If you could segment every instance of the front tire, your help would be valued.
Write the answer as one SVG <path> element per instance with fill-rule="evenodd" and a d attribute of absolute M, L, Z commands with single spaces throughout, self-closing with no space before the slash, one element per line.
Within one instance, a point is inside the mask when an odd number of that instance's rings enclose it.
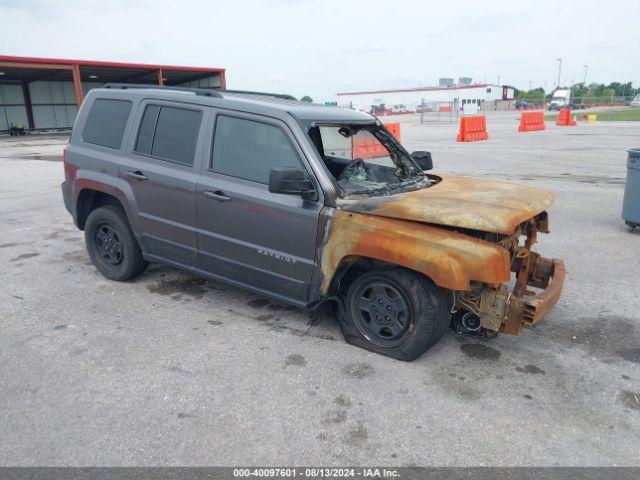
<path fill-rule="evenodd" d="M 146 268 L 148 264 L 143 258 L 140 248 L 129 225 L 124 212 L 120 207 L 109 205 L 94 209 L 89 215 L 85 224 L 85 242 L 90 258 L 98 270 L 107 278 L 117 281 L 127 281 L 140 275 Z"/>
<path fill-rule="evenodd" d="M 420 356 L 440 340 L 450 323 L 450 296 L 447 291 L 438 287 L 425 277 L 417 273 L 398 267 L 370 271 L 356 278 L 350 286 L 344 299 L 344 310 L 339 317 L 340 327 L 347 342 L 366 349 L 404 361 L 412 361 Z"/>

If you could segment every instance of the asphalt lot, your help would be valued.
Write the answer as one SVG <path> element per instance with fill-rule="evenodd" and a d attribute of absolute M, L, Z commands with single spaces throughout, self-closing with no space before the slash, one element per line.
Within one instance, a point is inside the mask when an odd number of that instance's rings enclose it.
<path fill-rule="evenodd" d="M 514 114 L 494 114 L 488 118 L 490 141 L 462 144 L 455 142 L 456 124 L 419 124 L 416 116 L 402 116 L 402 138 L 408 149 L 432 150 L 436 171 L 512 180 L 553 190 L 557 201 L 550 211 L 551 234 L 543 235 L 536 251 L 566 260 L 568 272 L 564 295 L 546 320 L 519 338 L 503 335 L 486 342 L 452 332 L 416 362 L 404 363 L 347 345 L 331 319 L 312 326 L 307 314 L 258 298 L 251 294 L 155 264 L 135 283 L 116 283 L 103 278 L 90 263 L 82 238 L 63 206 L 59 185 L 64 175 L 59 160 L 65 136 L 0 137 L 0 465 L 422 465 L 569 466 L 640 465 L 640 319 L 639 308 L 640 234 L 628 233 L 620 218 L 627 148 L 640 146 L 640 122 L 600 123 L 561 128 L 550 123 L 544 132 L 518 133 Z"/>

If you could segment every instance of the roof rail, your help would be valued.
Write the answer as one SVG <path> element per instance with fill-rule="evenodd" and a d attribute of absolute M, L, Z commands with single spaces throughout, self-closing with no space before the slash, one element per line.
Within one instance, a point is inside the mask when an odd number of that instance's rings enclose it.
<path fill-rule="evenodd" d="M 291 95 L 287 94 L 282 94 L 263 92 L 253 91 L 237 90 L 233 90 L 225 89 L 220 91 L 224 93 L 230 93 L 264 96 L 272 97 L 281 99 L 292 100 L 297 101 L 297 99 Z M 215 89 L 218 90 L 218 88 Z"/>
<path fill-rule="evenodd" d="M 211 89 L 174 86 L 166 86 L 154 84 L 143 84 L 121 83 L 106 83 L 103 88 L 118 89 L 153 89 L 175 91 L 191 92 L 197 95 L 216 97 L 223 97 L 220 93 Z"/>

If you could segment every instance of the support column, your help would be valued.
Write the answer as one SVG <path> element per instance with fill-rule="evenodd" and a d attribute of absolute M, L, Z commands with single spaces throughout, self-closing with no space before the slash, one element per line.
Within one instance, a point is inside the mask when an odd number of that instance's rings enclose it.
<path fill-rule="evenodd" d="M 158 85 L 163 86 L 164 84 L 163 77 L 163 73 L 162 69 L 158 69 L 157 72 L 157 77 Z"/>
<path fill-rule="evenodd" d="M 220 71 L 220 89 L 222 90 L 226 90 L 226 71 L 222 71 L 221 73 Z"/>
<path fill-rule="evenodd" d="M 29 88 L 29 84 L 25 79 L 21 83 L 25 105 L 28 121 L 29 130 L 35 130 L 35 123 L 32 105 Z"/>
<path fill-rule="evenodd" d="M 79 65 L 75 64 L 72 67 L 72 74 L 77 106 L 80 107 L 83 101 L 84 96 L 83 91 L 81 80 L 80 71 Z"/>

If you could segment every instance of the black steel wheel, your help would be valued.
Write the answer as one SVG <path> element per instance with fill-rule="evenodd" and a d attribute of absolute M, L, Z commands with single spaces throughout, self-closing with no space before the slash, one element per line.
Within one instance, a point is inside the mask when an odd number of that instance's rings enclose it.
<path fill-rule="evenodd" d="M 450 323 L 451 314 L 450 310 L 451 296 L 450 292 L 434 285 L 429 279 L 418 273 L 399 267 L 388 267 L 370 271 L 359 276 L 352 282 L 343 298 L 345 308 L 339 313 L 339 324 L 345 338 L 348 342 L 366 349 L 406 361 L 410 361 L 418 357 L 440 340 Z"/>
<path fill-rule="evenodd" d="M 141 250 L 127 220 L 125 212 L 119 206 L 108 205 L 97 208 L 90 213 L 85 223 L 85 241 L 88 253 L 97 269 L 107 278 L 118 281 L 124 281 L 134 278 L 142 273 L 147 268 L 147 262 L 143 259 Z"/>
<path fill-rule="evenodd" d="M 123 245 L 119 238 L 117 233 L 111 225 L 106 223 L 99 225 L 95 231 L 95 243 L 97 252 L 104 261 L 112 265 L 117 265 L 121 263 L 123 259 Z"/>
<path fill-rule="evenodd" d="M 352 316 L 359 331 L 374 344 L 385 347 L 392 347 L 403 343 L 409 331 L 413 314 L 410 301 L 398 285 L 386 278 L 382 277 L 374 278 L 360 285 L 358 289 L 351 297 Z"/>

